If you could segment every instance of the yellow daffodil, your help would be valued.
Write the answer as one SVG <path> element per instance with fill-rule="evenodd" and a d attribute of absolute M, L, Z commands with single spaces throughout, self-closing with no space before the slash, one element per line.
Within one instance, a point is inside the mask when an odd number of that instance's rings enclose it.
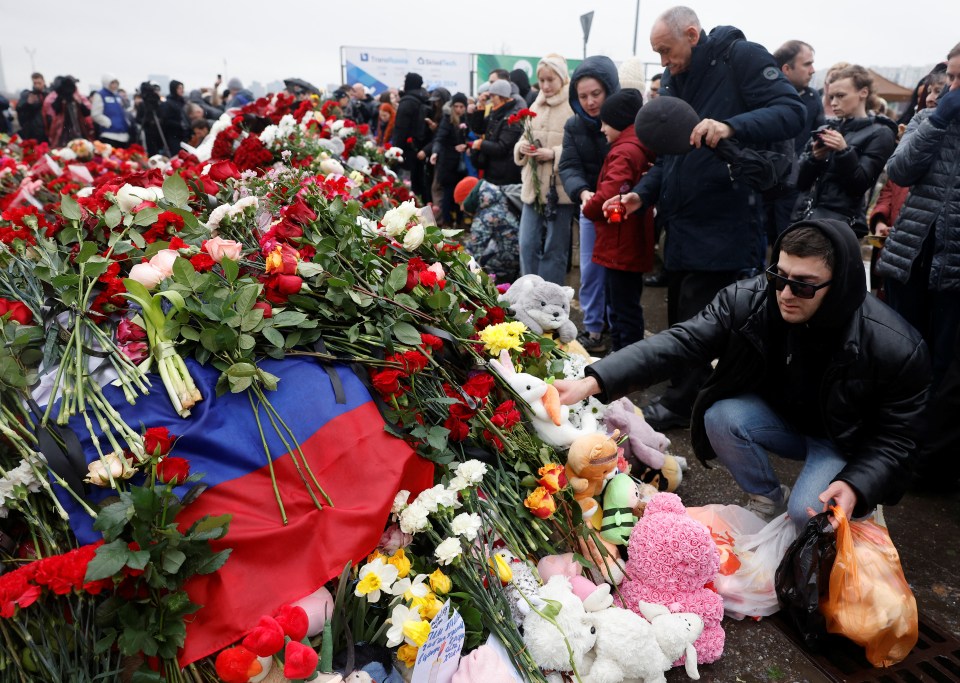
<path fill-rule="evenodd" d="M 452 582 L 450 578 L 439 569 L 438 569 L 429 575 L 429 583 L 432 590 L 437 594 L 448 594 L 452 589 Z"/>
<path fill-rule="evenodd" d="M 404 622 L 403 627 L 403 634 L 405 638 L 420 647 L 425 643 L 430 633 L 431 628 L 429 622 L 421 620 L 417 622 L 411 621 Z"/>
<path fill-rule="evenodd" d="M 411 568 L 411 561 L 406 557 L 405 552 L 401 547 L 393 555 L 386 559 L 387 563 L 394 566 L 398 569 L 398 577 L 402 579 L 408 576 Z"/>
<path fill-rule="evenodd" d="M 502 555 L 497 554 L 488 560 L 491 568 L 504 585 L 510 582 L 513 577 L 512 569 L 503 557 Z"/>
<path fill-rule="evenodd" d="M 423 597 L 415 597 L 411 606 L 418 608 L 423 618 L 427 620 L 432 620 L 443 606 L 442 602 L 438 600 L 434 594 L 431 593 Z"/>
<path fill-rule="evenodd" d="M 415 664 L 418 652 L 418 648 L 405 643 L 397 650 L 397 657 L 399 661 L 405 664 L 407 668 L 412 668 Z"/>

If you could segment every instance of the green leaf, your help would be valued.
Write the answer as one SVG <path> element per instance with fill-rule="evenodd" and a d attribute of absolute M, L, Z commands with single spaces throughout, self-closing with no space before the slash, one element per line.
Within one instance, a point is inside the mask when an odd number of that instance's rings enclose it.
<path fill-rule="evenodd" d="M 80 220 L 82 216 L 81 207 L 72 196 L 62 194 L 60 206 L 61 214 L 66 218 L 70 220 Z"/>
<path fill-rule="evenodd" d="M 142 550 L 136 551 L 130 550 L 126 564 L 130 568 L 136 570 L 143 570 L 150 560 L 150 551 L 146 550 Z"/>
<path fill-rule="evenodd" d="M 163 675 L 159 672 L 146 669 L 139 669 L 132 674 L 130 681 L 132 683 L 163 683 L 164 681 Z"/>
<path fill-rule="evenodd" d="M 182 310 L 185 306 L 185 302 L 183 297 L 179 292 L 172 290 L 158 292 L 158 296 L 165 298 L 171 303 L 176 310 Z"/>
<path fill-rule="evenodd" d="M 192 540 L 197 541 L 201 541 L 216 540 L 226 535 L 232 516 L 228 514 L 216 516 L 207 516 L 195 522 L 185 535 Z"/>
<path fill-rule="evenodd" d="M 413 325 L 403 322 L 397 322 L 392 329 L 393 336 L 402 343 L 413 346 L 419 345 L 422 341 L 420 334 Z"/>
<path fill-rule="evenodd" d="M 182 326 L 180 330 L 180 336 L 190 341 L 199 341 L 200 337 L 200 333 L 194 328 L 187 326 Z"/>
<path fill-rule="evenodd" d="M 261 332 L 264 338 L 273 345 L 279 348 L 284 348 L 284 338 L 283 334 L 273 327 L 265 327 Z"/>
<path fill-rule="evenodd" d="M 387 285 L 388 289 L 394 292 L 401 290 L 406 286 L 408 270 L 407 264 L 403 264 L 396 267 L 392 270 L 387 280 Z"/>
<path fill-rule="evenodd" d="M 231 377 L 252 377 L 256 375 L 257 371 L 256 366 L 251 363 L 241 362 L 243 363 L 237 363 L 231 366 L 227 369 L 226 374 Z"/>
<path fill-rule="evenodd" d="M 271 391 L 275 391 L 277 389 L 280 379 L 278 376 L 272 374 L 262 370 L 258 370 L 258 375 L 265 388 Z"/>
<path fill-rule="evenodd" d="M 116 632 L 110 633 L 99 639 L 94 645 L 94 649 L 93 651 L 95 655 L 101 655 L 111 648 L 116 639 Z"/>
<path fill-rule="evenodd" d="M 186 184 L 179 174 L 174 174 L 166 178 L 162 187 L 164 199 L 178 207 L 185 207 L 189 200 L 189 190 Z"/>
<path fill-rule="evenodd" d="M 182 551 L 175 549 L 168 549 L 163 553 L 161 566 L 164 572 L 171 574 L 176 574 L 186 559 L 186 555 Z"/>
<path fill-rule="evenodd" d="M 133 226 L 139 226 L 143 227 L 151 225 L 155 223 L 161 211 L 158 207 L 146 207 L 135 214 L 133 222 Z"/>
<path fill-rule="evenodd" d="M 255 284 L 248 284 L 240 288 L 236 296 L 236 301 L 234 305 L 235 310 L 242 315 L 252 309 L 260 290 L 260 286 Z"/>
<path fill-rule="evenodd" d="M 196 277 L 196 272 L 189 260 L 183 258 L 179 258 L 174 261 L 172 270 L 175 281 L 193 288 Z"/>
<path fill-rule="evenodd" d="M 104 220 L 107 226 L 111 230 L 119 225 L 122 219 L 122 213 L 117 205 L 111 205 L 104 214 Z"/>
<path fill-rule="evenodd" d="M 324 272 L 324 268 L 319 264 L 306 261 L 302 261 L 298 264 L 297 271 L 300 276 L 304 278 L 311 278 Z"/>
<path fill-rule="evenodd" d="M 540 611 L 547 620 L 554 619 L 559 615 L 562 605 L 558 600 L 546 599 L 546 606 L 540 609 Z"/>
<path fill-rule="evenodd" d="M 240 334 L 238 338 L 238 348 L 242 351 L 249 351 L 253 349 L 256 345 L 256 341 L 254 337 L 248 334 Z"/>
<path fill-rule="evenodd" d="M 431 427 L 427 436 L 427 440 L 430 446 L 439 451 L 444 450 L 447 446 L 449 430 L 443 427 L 437 426 Z"/>
<path fill-rule="evenodd" d="M 196 568 L 195 573 L 199 575 L 209 574 L 218 570 L 227 560 L 232 550 L 226 549 L 216 553 L 198 564 Z"/>
<path fill-rule="evenodd" d="M 76 264 L 83 264 L 95 254 L 97 253 L 98 247 L 96 243 L 92 242 L 88 242 L 84 241 L 81 245 L 75 260 Z"/>
<path fill-rule="evenodd" d="M 107 506 L 98 512 L 97 518 L 94 524 L 94 528 L 103 532 L 105 539 L 110 540 L 116 538 L 129 521 L 134 517 L 134 509 L 132 505 L 129 501 L 120 501 Z"/>
<path fill-rule="evenodd" d="M 272 319 L 273 325 L 277 327 L 285 327 L 298 326 L 305 321 L 307 317 L 306 314 L 298 311 L 282 311 L 282 312 L 275 314 Z"/>
<path fill-rule="evenodd" d="M 240 327 L 242 332 L 249 332 L 255 329 L 263 320 L 263 309 L 252 309 L 243 314 Z"/>
<path fill-rule="evenodd" d="M 234 283 L 239 273 L 239 266 L 237 262 L 225 257 L 221 260 L 220 264 L 224 272 L 224 275 L 228 282 L 232 284 Z"/>
<path fill-rule="evenodd" d="M 129 235 L 131 242 L 139 249 L 145 249 L 146 243 L 143 237 L 139 232 L 135 231 L 131 231 Z"/>
<path fill-rule="evenodd" d="M 158 644 L 156 640 L 148 631 L 137 628 L 124 628 L 119 638 L 118 643 L 122 654 L 131 656 L 142 653 L 148 656 L 154 656 L 158 648 Z"/>
<path fill-rule="evenodd" d="M 200 343 L 208 350 L 213 353 L 219 353 L 223 351 L 233 351 L 237 341 L 237 333 L 228 327 L 221 326 L 219 327 L 205 329 L 200 336 Z"/>
<path fill-rule="evenodd" d="M 100 546 L 97 550 L 95 556 L 88 565 L 84 581 L 91 582 L 114 576 L 127 564 L 129 553 L 127 542 L 120 538 L 110 543 Z"/>
<path fill-rule="evenodd" d="M 252 377 L 232 377 L 228 375 L 227 377 L 229 384 L 231 393 L 240 393 L 248 389 L 252 384 Z"/>

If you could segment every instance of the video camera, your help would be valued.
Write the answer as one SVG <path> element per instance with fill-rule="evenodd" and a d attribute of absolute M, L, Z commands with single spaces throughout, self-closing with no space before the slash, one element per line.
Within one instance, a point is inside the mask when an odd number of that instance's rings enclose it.
<path fill-rule="evenodd" d="M 160 104 L 159 86 L 153 82 L 145 81 L 140 84 L 139 93 L 142 99 L 144 107 L 148 111 L 156 110 Z"/>

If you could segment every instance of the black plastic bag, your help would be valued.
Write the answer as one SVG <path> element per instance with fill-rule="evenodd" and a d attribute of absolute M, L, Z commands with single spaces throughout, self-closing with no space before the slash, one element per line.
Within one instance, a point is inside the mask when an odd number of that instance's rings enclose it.
<path fill-rule="evenodd" d="M 829 519 L 829 513 L 825 512 L 812 517 L 786 552 L 776 572 L 775 579 L 776 592 L 782 609 L 789 620 L 797 629 L 807 647 L 817 651 L 828 637 L 825 620 L 819 609 L 821 600 L 828 596 L 830 576 L 837 553 L 835 533 Z"/>

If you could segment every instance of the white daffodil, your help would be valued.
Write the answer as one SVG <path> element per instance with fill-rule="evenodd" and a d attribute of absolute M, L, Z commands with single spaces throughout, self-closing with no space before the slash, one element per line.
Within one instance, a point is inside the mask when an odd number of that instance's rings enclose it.
<path fill-rule="evenodd" d="M 404 625 L 408 622 L 412 622 L 416 623 L 421 621 L 419 606 L 409 607 L 403 604 L 398 604 L 394 608 L 390 618 L 391 627 L 387 632 L 387 647 L 394 648 L 404 642 Z"/>
<path fill-rule="evenodd" d="M 404 600 L 408 602 L 416 598 L 424 598 L 430 593 L 429 579 L 429 575 L 425 574 L 419 574 L 412 580 L 408 577 L 395 582 L 391 589 L 391 593 L 396 596 L 402 596 Z"/>
<path fill-rule="evenodd" d="M 396 566 L 385 563 L 383 558 L 378 558 L 361 568 L 355 593 L 359 597 L 366 596 L 368 602 L 378 602 L 383 592 L 390 592 L 392 585 L 396 581 L 399 572 Z"/>

